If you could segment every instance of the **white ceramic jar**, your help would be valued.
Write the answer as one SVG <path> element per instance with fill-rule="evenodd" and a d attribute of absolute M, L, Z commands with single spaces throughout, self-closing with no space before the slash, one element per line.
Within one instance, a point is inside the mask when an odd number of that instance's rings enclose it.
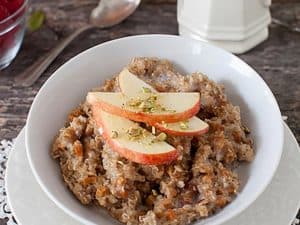
<path fill-rule="evenodd" d="M 177 17 L 179 25 L 179 31 L 180 35 L 187 36 L 197 39 L 206 41 L 219 46 L 233 53 L 243 53 L 254 47 L 263 41 L 268 37 L 268 26 L 271 22 L 271 18 L 269 8 L 271 4 L 271 0 L 206 0 L 178 0 L 178 9 Z"/>

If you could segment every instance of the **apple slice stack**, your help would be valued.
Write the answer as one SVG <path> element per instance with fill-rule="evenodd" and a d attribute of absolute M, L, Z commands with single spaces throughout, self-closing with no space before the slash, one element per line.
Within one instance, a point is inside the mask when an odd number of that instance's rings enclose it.
<path fill-rule="evenodd" d="M 96 92 L 90 92 L 87 96 L 87 101 L 91 106 L 94 119 L 102 132 L 103 136 L 112 149 L 124 157 L 132 161 L 143 164 L 162 164 L 169 163 L 179 156 L 179 151 L 166 142 L 167 135 L 180 136 L 190 136 L 203 134 L 208 131 L 208 124 L 196 117 L 195 116 L 200 108 L 200 97 L 199 93 L 159 93 L 152 87 L 131 73 L 125 68 L 119 75 L 119 83 L 122 93 Z M 152 133 L 140 126 L 140 122 L 152 126 Z M 156 137 L 156 128 L 162 131 Z"/>

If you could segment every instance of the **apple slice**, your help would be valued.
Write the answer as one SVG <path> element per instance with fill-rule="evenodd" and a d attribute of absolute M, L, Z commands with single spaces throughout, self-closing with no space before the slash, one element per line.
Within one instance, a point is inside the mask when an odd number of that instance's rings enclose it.
<path fill-rule="evenodd" d="M 207 132 L 209 128 L 208 124 L 197 117 L 193 117 L 184 121 L 173 123 L 155 123 L 153 126 L 166 133 L 169 134 L 176 136 L 192 136 L 199 135 L 203 134 Z"/>
<path fill-rule="evenodd" d="M 176 122 L 188 119 L 195 115 L 199 111 L 200 105 L 200 97 L 199 93 L 141 93 L 137 96 L 133 98 L 129 98 L 121 93 L 99 92 L 89 92 L 87 98 L 87 102 L 93 105 L 98 104 L 100 108 L 104 111 L 135 121 L 143 122 L 151 124 L 164 121 L 167 122 Z"/>
<path fill-rule="evenodd" d="M 127 96 L 132 97 L 138 96 L 141 93 L 149 91 L 154 93 L 158 93 L 153 87 L 137 77 L 137 76 L 133 74 L 125 67 L 118 76 L 119 85 L 122 92 L 124 94 Z"/>
<path fill-rule="evenodd" d="M 162 131 L 172 135 L 181 136 L 191 136 L 204 134 L 208 131 L 209 125 L 197 117 L 193 117 L 185 121 L 178 122 L 172 123 L 157 123 L 151 124 Z M 122 93 L 129 97 L 133 97 L 138 95 L 143 92 L 147 92 L 158 93 L 153 87 L 137 77 L 137 76 L 133 74 L 125 67 L 121 72 L 118 77 L 120 89 L 121 89 Z"/>
<path fill-rule="evenodd" d="M 96 122 L 98 126 L 102 128 L 102 134 L 104 138 L 107 142 L 111 149 L 117 152 L 122 156 L 128 159 L 137 163 L 153 165 L 169 163 L 175 159 L 179 156 L 178 150 L 173 147 L 163 140 L 159 140 L 153 135 L 145 129 L 140 127 L 137 123 L 129 120 L 103 111 L 95 104 L 92 108 L 93 117 Z"/>

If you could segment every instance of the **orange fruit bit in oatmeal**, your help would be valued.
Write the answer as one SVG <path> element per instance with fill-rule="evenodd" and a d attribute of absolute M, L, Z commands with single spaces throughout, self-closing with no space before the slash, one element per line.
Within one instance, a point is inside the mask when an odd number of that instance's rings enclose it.
<path fill-rule="evenodd" d="M 168 220 L 174 220 L 176 217 L 176 215 L 173 209 L 169 209 L 165 212 L 167 213 L 165 214 Z"/>

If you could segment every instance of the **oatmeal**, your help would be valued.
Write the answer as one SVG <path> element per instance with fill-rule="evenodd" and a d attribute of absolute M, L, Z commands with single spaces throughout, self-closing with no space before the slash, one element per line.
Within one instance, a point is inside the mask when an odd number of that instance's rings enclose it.
<path fill-rule="evenodd" d="M 135 58 L 128 66 L 129 70 L 154 88 L 160 92 L 199 92 L 201 97 L 201 107 L 197 116 L 209 125 L 209 129 L 205 134 L 190 136 L 176 136 L 157 131 L 159 139 L 165 141 L 178 150 L 179 156 L 171 163 L 159 165 L 147 165 L 133 162 L 123 157 L 111 148 L 104 138 L 93 118 L 90 105 L 86 102 L 82 104 L 70 113 L 65 125 L 60 131 L 53 144 L 51 152 L 53 158 L 59 162 L 63 179 L 68 187 L 82 204 L 93 204 L 106 208 L 111 215 L 122 223 L 129 225 L 184 225 L 200 219 L 208 217 L 224 207 L 233 200 L 239 190 L 239 178 L 233 170 L 243 162 L 250 162 L 254 156 L 252 141 L 248 136 L 249 131 L 241 122 L 239 107 L 231 104 L 224 93 L 224 88 L 198 72 L 188 75 L 180 75 L 169 61 L 152 58 Z M 120 88 L 117 78 L 106 81 L 102 87 L 95 89 L 96 91 L 113 92 L 120 92 Z M 180 125 L 184 131 L 188 126 L 184 120 Z M 115 132 L 112 138 L 117 138 L 119 133 Z M 147 128 L 151 133 L 153 128 Z"/>

